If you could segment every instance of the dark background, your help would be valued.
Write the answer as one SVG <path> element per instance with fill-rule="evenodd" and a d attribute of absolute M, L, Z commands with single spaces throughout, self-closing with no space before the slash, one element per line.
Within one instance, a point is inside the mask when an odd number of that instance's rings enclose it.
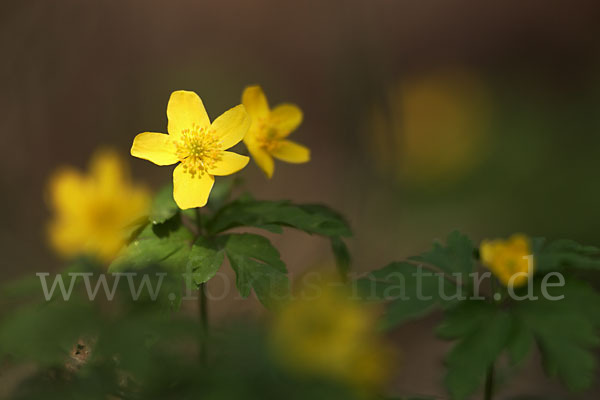
<path fill-rule="evenodd" d="M 442 238 L 453 229 L 460 229 L 477 240 L 523 232 L 533 236 L 564 237 L 599 245 L 600 191 L 598 180 L 600 169 L 600 4 L 596 1 L 462 1 L 454 0 L 408 1 L 146 1 L 42 0 L 34 1 L 4 1 L 0 6 L 0 133 L 0 187 L 2 280 L 61 265 L 46 244 L 44 231 L 49 214 L 44 195 L 47 178 L 58 165 L 69 164 L 84 168 L 90 155 L 100 146 L 114 146 L 129 162 L 135 179 L 156 188 L 170 180 L 171 171 L 127 156 L 133 137 L 141 131 L 166 131 L 166 103 L 173 89 L 195 90 L 202 98 L 212 119 L 239 103 L 244 85 L 261 83 L 272 105 L 284 101 L 295 102 L 305 111 L 305 121 L 291 138 L 312 148 L 312 162 L 301 166 L 277 163 L 273 180 L 268 181 L 253 163 L 244 172 L 247 188 L 258 198 L 327 203 L 347 215 L 356 234 L 350 244 L 357 272 L 367 271 L 426 249 L 434 238 Z M 394 386 L 401 393 L 441 394 L 441 360 L 446 344 L 436 341 L 431 332 L 435 318 L 406 326 L 393 335 L 403 353 L 403 365 Z M 273 239 L 294 274 L 332 263 L 327 242 L 289 231 Z M 516 378 L 509 392 L 552 393 L 557 389 L 544 378 L 535 359 Z M 252 301 L 236 301 L 233 294 L 212 306 L 214 320 L 261 309 Z M 225 284 L 212 283 L 213 291 L 227 289 Z M 597 398 L 592 391 L 575 398 Z"/>

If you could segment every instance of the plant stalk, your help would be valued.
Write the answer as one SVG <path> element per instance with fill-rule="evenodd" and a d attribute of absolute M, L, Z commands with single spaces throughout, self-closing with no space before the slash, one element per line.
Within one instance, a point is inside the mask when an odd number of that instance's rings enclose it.
<path fill-rule="evenodd" d="M 199 353 L 201 362 L 206 364 L 207 356 L 207 343 L 209 331 L 208 312 L 208 301 L 206 289 L 206 283 L 201 283 L 198 288 L 198 316 L 201 329 L 201 334 L 199 340 Z M 201 215 L 200 208 L 196 208 L 195 211 L 196 215 L 197 237 L 203 235 L 202 217 Z"/>
<path fill-rule="evenodd" d="M 493 362 L 492 364 L 488 369 L 486 377 L 484 393 L 484 399 L 487 400 L 492 400 L 494 388 L 494 377 L 495 373 L 494 368 L 495 370 Z"/>

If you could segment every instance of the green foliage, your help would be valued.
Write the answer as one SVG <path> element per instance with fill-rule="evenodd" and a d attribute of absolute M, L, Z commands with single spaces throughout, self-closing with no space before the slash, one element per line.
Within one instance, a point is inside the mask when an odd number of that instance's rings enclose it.
<path fill-rule="evenodd" d="M 352 261 L 350 253 L 346 244 L 342 238 L 335 236 L 331 238 L 331 247 L 335 258 L 336 266 L 342 277 L 346 277 L 350 270 Z"/>
<path fill-rule="evenodd" d="M 511 334 L 511 318 L 508 313 L 495 307 L 490 303 L 479 301 L 464 301 L 448 312 L 437 330 L 438 335 L 446 339 L 459 340 L 446 357 L 447 374 L 444 380 L 452 399 L 464 399 L 475 391 L 481 385 L 488 370 L 506 346 Z"/>
<path fill-rule="evenodd" d="M 592 246 L 587 246 L 581 245 L 571 240 L 557 240 L 544 246 L 544 240 L 538 239 L 540 243 L 534 254 L 535 266 L 536 270 L 540 271 L 559 271 L 567 269 L 580 269 L 584 270 L 591 269 L 597 270 L 600 269 L 600 248 Z"/>
<path fill-rule="evenodd" d="M 549 376 L 555 376 L 561 379 L 570 390 L 581 390 L 590 386 L 594 381 L 596 374 L 596 358 L 594 350 L 600 343 L 600 311 L 594 305 L 600 304 L 600 295 L 588 285 L 575 279 L 569 279 L 564 287 L 554 289 L 552 295 L 557 296 L 563 295 L 564 299 L 552 301 L 546 298 L 536 291 L 537 300 L 527 300 L 515 302 L 512 310 L 519 336 L 528 339 L 519 339 L 530 344 L 533 336 L 542 354 L 545 369 Z M 527 346 L 519 343 L 520 351 L 524 352 Z"/>
<path fill-rule="evenodd" d="M 386 329 L 393 328 L 408 320 L 423 316 L 440 306 L 447 307 L 459 299 L 469 294 L 470 286 L 465 284 L 470 282 L 470 273 L 474 271 L 473 254 L 473 245 L 468 237 L 456 231 L 447 236 L 446 245 L 436 242 L 431 250 L 415 257 L 410 258 L 410 262 L 393 263 L 379 270 L 371 272 L 367 277 L 360 279 L 357 283 L 361 297 L 368 300 L 385 301 L 389 302 L 382 325 Z"/>
<path fill-rule="evenodd" d="M 204 237 L 199 237 L 193 244 L 189 257 L 189 265 L 191 269 L 193 280 L 196 285 L 204 283 L 211 279 L 218 271 L 224 260 L 224 250 L 220 248 L 215 241 Z"/>
<path fill-rule="evenodd" d="M 473 271 L 474 265 L 473 261 L 474 247 L 470 239 L 456 230 L 448 235 L 445 246 L 439 242 L 435 242 L 431 250 L 420 255 L 410 259 L 417 262 L 429 264 L 438 268 L 445 273 L 451 275 L 461 275 L 465 278 Z"/>
<path fill-rule="evenodd" d="M 447 375 L 444 381 L 453 400 L 466 399 L 481 387 L 487 372 L 503 353 L 507 353 L 512 366 L 522 362 L 531 352 L 535 344 L 541 352 L 544 368 L 548 375 L 559 379 L 572 391 L 589 388 L 597 374 L 595 349 L 600 345 L 600 310 L 593 306 L 600 303 L 600 294 L 593 288 L 567 273 L 571 271 L 597 269 L 600 264 L 600 249 L 592 246 L 584 246 L 568 239 L 547 243 L 542 239 L 532 239 L 536 276 L 531 287 L 527 285 L 516 290 L 517 297 L 511 299 L 506 289 L 501 289 L 502 296 L 495 298 L 488 292 L 485 299 L 471 295 L 472 280 L 468 276 L 475 268 L 475 250 L 469 238 L 457 232 L 449 235 L 445 244 L 435 243 L 433 249 L 405 262 L 393 263 L 360 279 L 356 283 L 360 295 L 365 301 L 388 302 L 382 324 L 385 329 L 393 328 L 408 320 L 425 315 L 435 308 L 444 309 L 444 318 L 437 330 L 439 337 L 457 342 L 446 356 Z M 542 289 L 543 274 L 563 270 L 566 284 L 552 285 L 545 293 Z M 445 297 L 449 293 L 459 294 L 462 298 Z M 415 263 L 422 263 L 427 269 L 419 270 Z M 430 271 L 438 271 L 438 276 L 430 275 Z"/>
<path fill-rule="evenodd" d="M 174 272 L 184 272 L 189 257 L 190 245 L 194 238 L 192 233 L 182 225 L 181 221 L 177 218 L 172 218 L 164 223 L 155 225 L 151 224 L 147 225 L 136 238 L 123 249 L 118 256 L 111 264 L 109 268 L 109 272 L 116 272 L 124 269 L 133 268 L 141 268 L 151 265 L 159 264 Z"/>
<path fill-rule="evenodd" d="M 446 307 L 457 300 L 452 294 L 456 294 L 460 289 L 454 282 L 443 277 L 432 274 L 430 270 L 424 269 L 414 264 L 406 262 L 399 262 L 390 264 L 382 269 L 371 272 L 367 277 L 362 278 L 356 282 L 359 295 L 362 299 L 369 301 L 389 301 L 382 323 L 382 328 L 391 329 L 406 321 L 423 316 L 440 306 Z M 441 295 L 448 295 L 443 299 Z"/>
<path fill-rule="evenodd" d="M 247 297 L 253 288 L 258 298 L 265 307 L 272 308 L 289 297 L 289 282 L 287 277 L 285 264 L 281 261 L 279 253 L 271 244 L 268 239 L 258 235 L 250 234 L 231 234 L 220 238 L 232 267 L 236 273 L 236 286 L 243 297 Z"/>
<path fill-rule="evenodd" d="M 154 224 L 160 224 L 165 222 L 174 216 L 179 212 L 179 209 L 173 198 L 173 187 L 170 183 L 159 190 L 154 199 L 150 210 L 149 217 L 150 222 Z"/>
<path fill-rule="evenodd" d="M 328 208 L 320 205 L 295 205 L 287 201 L 259 201 L 245 197 L 237 200 L 221 208 L 211 220 L 207 227 L 208 233 L 213 235 L 235 227 L 256 227 L 276 232 L 281 232 L 281 226 L 292 227 L 313 234 L 317 234 L 330 237 L 346 237 L 351 236 L 351 232 L 347 224 L 341 216 Z"/>

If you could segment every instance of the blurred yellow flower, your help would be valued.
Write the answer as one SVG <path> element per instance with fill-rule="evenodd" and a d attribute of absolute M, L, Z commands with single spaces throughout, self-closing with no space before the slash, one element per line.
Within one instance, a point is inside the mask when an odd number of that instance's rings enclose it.
<path fill-rule="evenodd" d="M 505 240 L 500 239 L 494 240 L 485 240 L 481 243 L 480 250 L 481 259 L 484 265 L 507 287 L 510 283 L 512 277 L 513 286 L 516 287 L 526 284 L 528 279 L 533 273 L 533 264 L 531 256 L 531 248 L 529 238 L 521 234 L 516 234 Z"/>
<path fill-rule="evenodd" d="M 278 358 L 288 367 L 297 372 L 312 374 L 340 381 L 361 389 L 374 388 L 384 383 L 388 377 L 391 363 L 390 350 L 378 336 L 374 329 L 376 315 L 372 313 L 363 305 L 351 299 L 349 292 L 340 288 L 339 283 L 331 282 L 321 286 L 318 295 L 309 296 L 299 295 L 284 307 L 275 318 L 271 334 L 271 342 Z"/>
<path fill-rule="evenodd" d="M 49 225 L 48 234 L 50 243 L 57 252 L 66 257 L 72 257 L 83 254 L 95 256 L 104 261 L 110 261 L 122 247 L 128 235 L 135 226 L 135 222 L 147 214 L 150 203 L 150 195 L 144 188 L 132 185 L 127 169 L 115 152 L 109 150 L 105 150 L 95 154 L 91 161 L 89 174 L 85 175 L 72 168 L 65 167 L 54 173 L 49 182 L 49 199 L 55 216 Z"/>
<path fill-rule="evenodd" d="M 485 82 L 471 71 L 456 69 L 425 73 L 411 77 L 389 88 L 384 105 L 373 105 L 367 132 L 364 136 L 374 164 L 379 171 L 393 177 L 406 184 L 430 187 L 455 183 L 476 169 L 486 157 L 489 147 L 492 112 L 492 102 L 489 89 Z"/>
<path fill-rule="evenodd" d="M 260 86 L 249 86 L 243 91 L 242 102 L 252 120 L 251 126 L 247 134 L 244 138 L 244 142 L 257 165 L 264 171 L 268 178 L 272 177 L 274 170 L 274 164 L 273 157 L 289 163 L 304 163 L 310 161 L 310 150 L 306 147 L 286 139 L 300 124 L 303 118 L 302 112 L 296 105 L 283 103 L 270 110 L 265 94 Z"/>
<path fill-rule="evenodd" d="M 149 132 L 140 133 L 135 137 L 131 150 L 131 155 L 140 158 L 145 159 L 161 166 L 180 163 L 173 172 L 174 199 L 180 209 L 185 209 L 205 206 L 214 183 L 214 176 L 221 176 L 233 174 L 246 166 L 250 158 L 225 150 L 234 146 L 242 140 L 250 125 L 250 120 L 243 105 L 239 105 L 225 112 L 211 123 L 205 109 L 202 101 L 196 93 L 188 91 L 176 91 L 171 94 L 167 107 L 168 134 Z"/>

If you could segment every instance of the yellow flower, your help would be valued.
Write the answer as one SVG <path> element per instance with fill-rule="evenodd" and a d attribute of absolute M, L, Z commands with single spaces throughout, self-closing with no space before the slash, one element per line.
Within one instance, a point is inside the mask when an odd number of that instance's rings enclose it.
<path fill-rule="evenodd" d="M 150 161 L 161 166 L 180 163 L 173 172 L 174 199 L 180 209 L 185 209 L 205 206 L 214 183 L 214 176 L 221 176 L 233 174 L 246 166 L 250 158 L 226 150 L 240 142 L 250 127 L 250 120 L 243 105 L 239 105 L 225 112 L 211 123 L 201 100 L 196 93 L 188 91 L 176 91 L 171 94 L 167 107 L 168 134 L 149 132 L 140 133 L 135 137 L 131 150 L 131 155 Z"/>
<path fill-rule="evenodd" d="M 110 261 L 121 248 L 136 221 L 147 214 L 150 203 L 150 195 L 145 189 L 131 184 L 127 169 L 118 156 L 112 151 L 106 150 L 95 154 L 90 163 L 90 173 L 85 175 L 74 169 L 66 167 L 54 173 L 50 180 L 49 189 L 49 199 L 54 212 L 54 217 L 49 226 L 48 233 L 50 243 L 58 253 L 66 257 L 71 257 L 83 254 L 92 255 L 104 261 Z"/>
<path fill-rule="evenodd" d="M 531 256 L 530 240 L 524 235 L 520 234 L 515 234 L 507 240 L 485 240 L 481 243 L 480 250 L 481 259 L 484 265 L 491 270 L 494 275 L 507 287 L 513 277 L 514 288 L 526 284 L 528 279 L 533 273 L 533 266 Z"/>
<path fill-rule="evenodd" d="M 288 367 L 297 372 L 314 374 L 347 383 L 361 389 L 373 388 L 383 383 L 387 378 L 390 365 L 390 352 L 374 331 L 375 318 L 364 306 L 350 298 L 350 293 L 339 288 L 339 284 L 331 283 L 321 286 L 318 295 L 299 295 L 282 309 L 276 317 L 271 331 L 271 342 L 278 358 Z"/>
<path fill-rule="evenodd" d="M 289 163 L 304 163 L 310 161 L 310 151 L 306 147 L 286 139 L 300 124 L 303 118 L 302 111 L 294 104 L 280 104 L 271 110 L 261 86 L 249 86 L 243 91 L 242 102 L 252 120 L 251 126 L 247 134 L 243 139 L 253 159 L 269 178 L 273 176 L 274 168 L 273 157 Z"/>

